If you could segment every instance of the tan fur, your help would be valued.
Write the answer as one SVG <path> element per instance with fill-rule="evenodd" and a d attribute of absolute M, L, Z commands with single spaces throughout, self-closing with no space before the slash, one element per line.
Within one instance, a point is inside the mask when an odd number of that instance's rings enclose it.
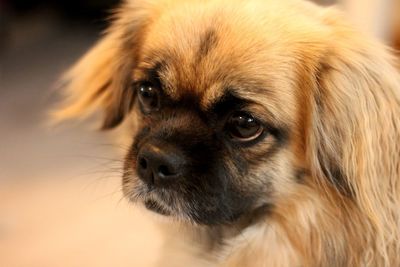
<path fill-rule="evenodd" d="M 277 172 L 284 172 L 288 165 L 304 169 L 306 174 L 302 183 L 294 183 L 284 177 L 279 177 L 274 184 L 281 194 L 274 196 L 275 208 L 270 216 L 251 225 L 227 227 L 220 232 L 226 246 L 206 246 L 199 243 L 195 256 L 209 259 L 205 265 L 226 266 L 272 266 L 277 267 L 310 266 L 400 266 L 400 76 L 394 67 L 395 61 L 384 46 L 348 26 L 337 10 L 320 8 L 311 4 L 295 0 L 203 0 L 139 0 L 126 2 L 116 13 L 116 19 L 104 37 L 67 75 L 67 100 L 64 109 L 57 111 L 57 117 L 63 119 L 78 117 L 103 109 L 111 121 L 114 115 L 124 116 L 131 103 L 123 103 L 126 96 L 121 93 L 138 66 L 146 66 L 146 58 L 158 57 L 152 52 L 159 48 L 169 53 L 176 65 L 165 74 L 170 82 L 169 93 L 178 99 L 184 88 L 196 93 L 205 107 L 221 94 L 220 83 L 214 81 L 220 78 L 237 86 L 236 77 L 257 77 L 266 90 L 262 91 L 239 90 L 238 94 L 263 104 L 253 108 L 269 112 L 270 119 L 289 126 L 292 130 L 290 147 L 276 159 Z M 196 52 L 192 48 L 197 39 L 211 24 L 219 39 L 217 48 L 193 67 Z M 214 239 L 209 231 L 199 231 L 205 236 L 210 235 L 207 244 Z M 137 117 L 131 114 L 128 121 Z M 239 234 L 230 228 L 240 229 Z"/>

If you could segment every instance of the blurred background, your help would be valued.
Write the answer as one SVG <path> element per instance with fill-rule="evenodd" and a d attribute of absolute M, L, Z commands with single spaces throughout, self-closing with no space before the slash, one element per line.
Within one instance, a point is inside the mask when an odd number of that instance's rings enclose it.
<path fill-rule="evenodd" d="M 108 10 L 118 4 L 118 0 L 66 0 L 60 1 L 40 0 L 0 0 L 0 266 L 30 266 L 34 267 L 79 266 L 157 266 L 157 254 L 163 241 L 153 222 L 123 199 L 120 189 L 120 173 L 119 146 L 111 142 L 113 133 L 98 133 L 87 127 L 76 125 L 49 130 L 45 123 L 46 113 L 54 102 L 54 86 L 59 76 L 93 44 L 107 25 Z M 326 0 L 315 1 L 322 5 L 338 4 L 359 28 L 374 35 L 395 48 L 400 49 L 400 0 Z"/>

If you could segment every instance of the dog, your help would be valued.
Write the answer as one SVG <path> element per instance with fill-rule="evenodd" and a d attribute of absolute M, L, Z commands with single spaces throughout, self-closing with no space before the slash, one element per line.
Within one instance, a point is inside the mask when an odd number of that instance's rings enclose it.
<path fill-rule="evenodd" d="M 101 39 L 66 75 L 63 102 L 55 114 L 58 119 L 80 118 L 100 111 L 104 115 L 102 129 L 123 128 L 131 141 L 123 169 L 123 192 L 127 199 L 180 225 L 187 238 L 191 238 L 190 248 L 199 260 L 188 264 L 175 263 L 170 266 L 236 266 L 310 267 L 377 266 L 400 266 L 400 77 L 395 59 L 389 49 L 372 38 L 354 29 L 335 8 L 324 8 L 301 0 L 127 0 L 114 11 L 110 26 Z"/>

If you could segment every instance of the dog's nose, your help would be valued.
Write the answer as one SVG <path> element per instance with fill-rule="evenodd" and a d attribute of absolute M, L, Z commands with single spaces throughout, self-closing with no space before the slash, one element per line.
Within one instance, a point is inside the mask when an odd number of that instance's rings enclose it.
<path fill-rule="evenodd" d="M 161 186 L 166 185 L 172 182 L 181 176 L 185 162 L 184 157 L 180 151 L 173 146 L 154 144 L 149 143 L 144 145 L 140 150 L 138 154 L 137 163 L 137 170 L 139 178 L 146 183 L 151 186 Z"/>

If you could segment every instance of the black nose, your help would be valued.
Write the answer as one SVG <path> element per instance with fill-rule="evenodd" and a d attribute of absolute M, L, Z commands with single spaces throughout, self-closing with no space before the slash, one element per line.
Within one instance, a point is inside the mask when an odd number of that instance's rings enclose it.
<path fill-rule="evenodd" d="M 139 178 L 150 186 L 161 186 L 169 184 L 174 181 L 182 175 L 183 168 L 185 164 L 184 156 L 182 154 L 177 148 L 171 145 L 162 144 L 146 143 L 140 149 L 137 159 L 137 170 Z"/>

